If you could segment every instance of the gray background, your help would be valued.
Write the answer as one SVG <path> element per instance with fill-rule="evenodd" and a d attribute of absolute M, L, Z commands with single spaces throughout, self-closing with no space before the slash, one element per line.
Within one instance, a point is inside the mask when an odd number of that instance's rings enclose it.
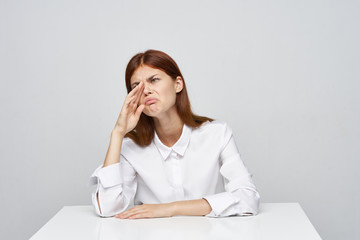
<path fill-rule="evenodd" d="M 360 54 L 359 50 L 360 34 L 360 1 L 176 1 L 31 1 L 0 0 L 0 108 L 1 112 L 0 137 L 0 173 L 1 239 L 28 239 L 65 205 L 78 205 L 91 204 L 88 178 L 96 167 L 103 162 L 109 142 L 109 137 L 125 98 L 124 73 L 127 62 L 135 53 L 151 48 L 165 51 L 177 61 L 187 84 L 194 111 L 199 114 L 227 121 L 233 130 L 245 164 L 253 174 L 263 202 L 299 202 L 323 239 L 359 239 L 359 172 L 360 113 L 359 106 Z"/>

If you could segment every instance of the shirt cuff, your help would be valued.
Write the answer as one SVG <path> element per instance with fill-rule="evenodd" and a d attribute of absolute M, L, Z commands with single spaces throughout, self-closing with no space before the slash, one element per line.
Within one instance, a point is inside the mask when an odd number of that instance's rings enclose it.
<path fill-rule="evenodd" d="M 105 167 L 100 166 L 100 167 L 96 169 L 90 179 L 91 183 L 95 184 L 99 182 L 100 182 L 103 187 L 106 188 L 112 187 L 123 183 L 123 180 L 121 176 L 121 172 L 120 163 L 116 163 Z"/>
<path fill-rule="evenodd" d="M 213 195 L 205 196 L 204 199 L 206 199 L 210 205 L 212 209 L 212 211 L 208 214 L 204 216 L 211 217 L 217 217 L 221 216 L 221 213 L 234 204 L 237 203 L 237 200 L 233 197 L 231 193 L 227 192 L 224 192 Z"/>

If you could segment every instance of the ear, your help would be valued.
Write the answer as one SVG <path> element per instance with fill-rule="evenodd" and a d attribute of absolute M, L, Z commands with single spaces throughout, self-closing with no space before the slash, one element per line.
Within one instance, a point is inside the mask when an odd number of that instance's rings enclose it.
<path fill-rule="evenodd" d="M 179 75 L 175 80 L 175 89 L 176 93 L 178 93 L 182 91 L 184 84 L 183 85 L 183 80 Z"/>

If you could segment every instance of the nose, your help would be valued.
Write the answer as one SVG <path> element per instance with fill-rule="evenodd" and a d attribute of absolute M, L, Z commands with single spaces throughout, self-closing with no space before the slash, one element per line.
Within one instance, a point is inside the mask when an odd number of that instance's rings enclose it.
<path fill-rule="evenodd" d="M 143 84 L 145 85 L 144 88 L 144 92 L 147 96 L 148 95 L 152 93 L 152 91 L 149 85 L 147 84 Z"/>

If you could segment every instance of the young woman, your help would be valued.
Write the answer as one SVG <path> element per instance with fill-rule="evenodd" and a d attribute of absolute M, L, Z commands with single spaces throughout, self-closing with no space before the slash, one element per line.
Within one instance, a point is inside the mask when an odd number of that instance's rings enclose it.
<path fill-rule="evenodd" d="M 91 178 L 92 182 L 97 185 L 92 195 L 92 201 L 97 214 L 103 217 L 113 216 L 125 219 L 168 217 L 176 215 L 199 215 L 213 217 L 221 217 L 235 215 L 254 215 L 258 213 L 259 195 L 250 175 L 241 159 L 230 128 L 225 122 L 199 116 L 192 113 L 184 79 L 175 61 L 162 51 L 150 50 L 143 53 L 136 54 L 127 65 L 125 77 L 128 94 L 126 98 L 112 133 L 110 142 L 104 163 L 96 169 Z"/>

